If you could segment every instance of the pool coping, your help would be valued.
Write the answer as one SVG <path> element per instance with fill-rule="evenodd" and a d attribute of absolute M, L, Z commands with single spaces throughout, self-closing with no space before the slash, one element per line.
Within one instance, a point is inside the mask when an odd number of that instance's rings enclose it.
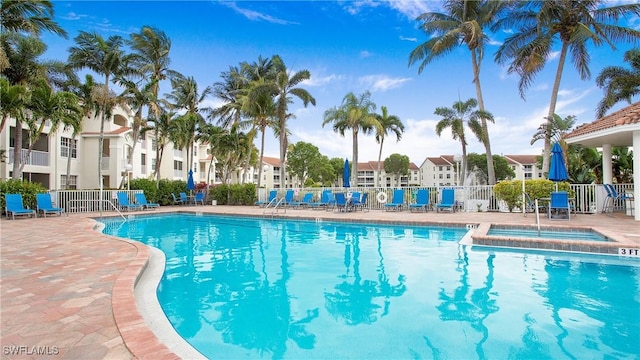
<path fill-rule="evenodd" d="M 114 283 L 112 304 L 115 321 L 126 346 L 136 358 L 151 357 L 155 359 L 206 358 L 181 337 L 175 330 L 160 307 L 157 296 L 148 296 L 142 299 L 137 299 L 141 292 L 154 294 L 164 271 L 165 258 L 161 250 L 156 249 L 139 242 L 100 233 L 101 235 L 130 243 L 138 250 L 136 257 Z M 394 225 L 423 226 L 436 226 L 466 228 L 467 232 L 458 243 L 469 246 L 494 247 L 538 250 L 565 251 L 581 253 L 586 252 L 595 255 L 618 255 L 619 245 L 635 246 L 618 242 L 615 238 L 617 234 L 606 230 L 582 226 L 544 226 L 546 228 L 567 230 L 571 228 L 598 232 L 613 241 L 604 246 L 601 242 L 571 240 L 571 245 L 565 240 L 553 240 L 542 242 L 537 239 L 518 238 L 514 239 L 508 237 L 488 236 L 487 232 L 492 224 L 503 226 L 500 222 L 491 222 L 469 221 L 464 222 L 446 221 L 421 221 L 339 218 L 327 216 L 292 216 L 284 214 L 272 214 L 220 213 L 207 211 L 206 215 L 235 216 L 266 219 L 342 222 Z M 164 212 L 129 214 L 133 217 L 140 216 L 155 216 L 179 213 L 201 215 L 206 213 L 197 209 L 189 210 L 171 210 Z M 95 224 L 94 231 L 101 231 L 104 224 L 93 218 Z M 119 218 L 119 215 L 109 215 L 102 218 Z M 545 246 L 531 247 L 539 242 Z M 606 252 L 588 250 L 601 250 L 605 248 Z M 154 250 L 161 253 L 158 257 Z M 595 247 L 599 242 L 601 247 Z"/>

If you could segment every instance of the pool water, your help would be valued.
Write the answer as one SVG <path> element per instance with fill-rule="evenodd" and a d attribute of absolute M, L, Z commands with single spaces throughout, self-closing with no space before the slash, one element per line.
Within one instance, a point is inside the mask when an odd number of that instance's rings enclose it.
<path fill-rule="evenodd" d="M 210 216 L 180 214 L 142 217 L 123 223 L 120 219 L 106 220 L 105 233 L 140 241 L 163 250 L 167 259 L 165 273 L 157 291 L 160 304 L 178 333 L 208 358 L 295 359 L 391 359 L 432 358 L 441 359 L 640 358 L 640 265 L 635 261 L 609 256 L 560 254 L 492 248 L 471 248 L 457 243 L 467 231 L 459 228 L 414 227 Z"/>
<path fill-rule="evenodd" d="M 609 241 L 606 237 L 596 232 L 583 230 L 579 231 L 575 230 L 552 230 L 542 229 L 539 233 L 537 229 L 523 228 L 515 228 L 513 227 L 505 228 L 497 226 L 491 226 L 487 234 L 490 236 L 502 236 L 522 238 L 560 239 L 561 240 L 573 240 L 592 241 L 605 242 Z"/>

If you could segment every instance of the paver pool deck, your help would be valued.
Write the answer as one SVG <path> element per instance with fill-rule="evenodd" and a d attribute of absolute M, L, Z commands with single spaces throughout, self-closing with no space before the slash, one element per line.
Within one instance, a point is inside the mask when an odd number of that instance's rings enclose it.
<path fill-rule="evenodd" d="M 128 359 L 137 358 L 174 359 L 179 357 L 156 337 L 135 305 L 134 288 L 150 257 L 150 249 L 142 244 L 101 234 L 95 230 L 97 213 L 90 213 L 32 219 L 0 220 L 0 342 L 2 346 L 2 359 Z M 467 224 L 535 225 L 535 216 L 515 213 L 434 213 L 388 212 L 377 210 L 344 214 L 324 211 L 288 209 L 286 213 L 281 210 L 275 215 L 284 217 L 364 220 L 421 223 Z M 612 216 L 600 214 L 573 216 L 570 221 L 553 221 L 543 218 L 540 224 L 562 227 L 584 227 L 596 230 L 618 242 L 621 247 L 640 248 L 640 223 L 631 217 L 617 213 Z M 219 206 L 175 207 L 168 206 L 152 212 L 172 212 L 177 211 L 264 216 L 261 207 Z M 105 216 L 116 215 L 109 212 Z"/>

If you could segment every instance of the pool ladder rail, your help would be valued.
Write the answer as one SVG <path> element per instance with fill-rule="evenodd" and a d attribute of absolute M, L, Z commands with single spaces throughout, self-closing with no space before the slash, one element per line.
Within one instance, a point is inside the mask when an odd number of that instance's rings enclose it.
<path fill-rule="evenodd" d="M 285 214 L 286 212 L 286 206 L 280 206 L 285 203 L 285 199 L 284 197 L 279 199 L 277 198 L 272 199 L 265 207 L 263 211 L 263 215 L 265 215 L 268 209 L 272 210 L 271 211 L 271 215 L 273 215 L 278 212 L 280 208 L 284 209 Z"/>

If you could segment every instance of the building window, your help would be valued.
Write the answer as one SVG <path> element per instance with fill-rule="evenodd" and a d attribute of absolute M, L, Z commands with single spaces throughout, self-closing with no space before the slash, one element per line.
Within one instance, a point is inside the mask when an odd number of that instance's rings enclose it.
<path fill-rule="evenodd" d="M 439 179 L 443 179 L 443 174 L 439 174 Z"/>
<path fill-rule="evenodd" d="M 77 140 L 64 137 L 61 137 L 60 142 L 60 151 L 61 157 L 65 158 L 69 156 L 70 153 L 71 158 L 77 158 Z"/>
<path fill-rule="evenodd" d="M 180 161 L 174 160 L 174 170 L 182 170 L 182 161 Z"/>
<path fill-rule="evenodd" d="M 439 166 L 439 171 L 443 171 L 443 166 Z"/>
<path fill-rule="evenodd" d="M 155 139 L 153 139 L 152 142 L 152 151 L 156 151 L 157 149 L 157 143 Z"/>
<path fill-rule="evenodd" d="M 69 190 L 70 189 L 74 190 L 77 189 L 77 176 L 72 174 L 69 178 L 69 184 L 67 188 L 66 181 L 66 175 L 61 175 L 60 178 L 60 184 L 61 182 L 60 188 Z"/>

